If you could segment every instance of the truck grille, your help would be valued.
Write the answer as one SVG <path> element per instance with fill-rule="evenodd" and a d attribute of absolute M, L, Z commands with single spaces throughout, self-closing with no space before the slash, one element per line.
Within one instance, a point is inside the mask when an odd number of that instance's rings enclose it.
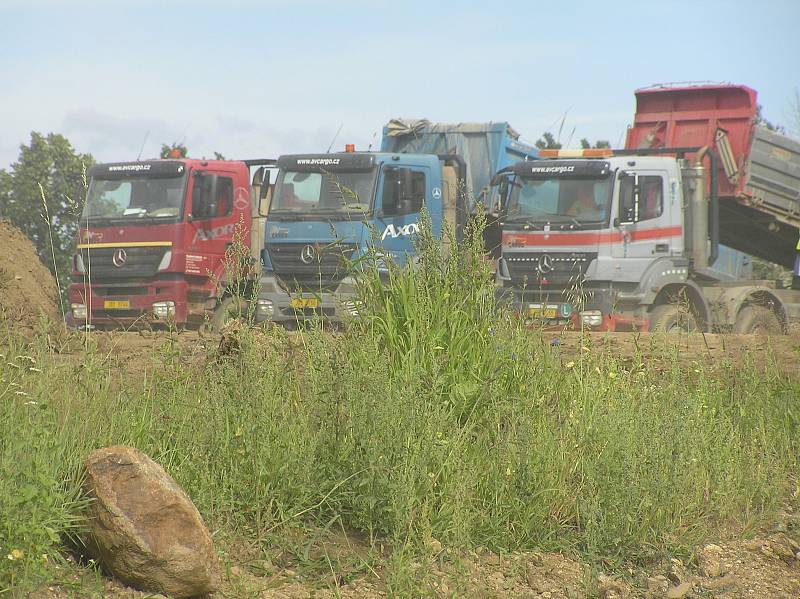
<path fill-rule="evenodd" d="M 573 252 L 560 253 L 542 252 L 506 253 L 504 257 L 510 273 L 512 286 L 519 288 L 569 289 L 582 285 L 584 281 L 586 271 L 590 263 L 597 257 L 597 253 Z"/>
<path fill-rule="evenodd" d="M 94 248 L 90 249 L 80 249 L 83 262 L 93 281 L 98 280 L 132 278 L 149 278 L 155 275 L 163 257 L 168 248 L 159 246 L 158 247 Z M 115 254 L 121 250 L 124 251 L 124 261 L 120 260 L 118 255 L 117 263 L 114 260 Z"/>
<path fill-rule="evenodd" d="M 357 247 L 357 244 L 334 244 L 328 245 L 299 243 L 271 244 L 268 250 L 274 273 L 290 291 L 318 292 L 334 290 L 351 269 L 350 261 Z"/>

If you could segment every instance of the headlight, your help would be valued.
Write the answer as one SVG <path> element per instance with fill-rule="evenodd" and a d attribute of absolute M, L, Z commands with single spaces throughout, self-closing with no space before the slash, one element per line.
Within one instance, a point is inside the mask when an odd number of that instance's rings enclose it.
<path fill-rule="evenodd" d="M 85 304 L 71 303 L 71 309 L 73 318 L 77 320 L 86 320 L 87 316 L 87 309 Z"/>
<path fill-rule="evenodd" d="M 256 314 L 263 318 L 271 318 L 274 314 L 274 305 L 272 301 L 264 299 L 258 299 L 256 303 Z"/>
<path fill-rule="evenodd" d="M 584 311 L 580 312 L 580 320 L 582 326 L 589 326 L 594 327 L 602 325 L 603 317 L 602 312 L 598 310 L 591 310 L 589 311 Z"/>
<path fill-rule="evenodd" d="M 152 312 L 154 317 L 158 319 L 167 319 L 175 316 L 175 303 L 172 301 L 164 301 L 160 302 L 156 302 L 152 304 Z"/>
<path fill-rule="evenodd" d="M 171 250 L 167 250 L 158 266 L 158 271 L 162 271 L 167 269 L 171 262 L 172 254 Z"/>
<path fill-rule="evenodd" d="M 83 274 L 86 272 L 82 257 L 80 253 L 73 254 L 73 267 L 74 271 Z"/>

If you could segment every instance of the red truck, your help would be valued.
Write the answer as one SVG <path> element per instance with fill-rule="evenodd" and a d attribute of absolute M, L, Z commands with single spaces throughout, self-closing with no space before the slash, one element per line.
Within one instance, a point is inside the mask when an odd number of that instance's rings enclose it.
<path fill-rule="evenodd" d="M 166 159 L 95 165 L 88 173 L 89 187 L 80 222 L 77 247 L 73 260 L 72 282 L 68 291 L 70 305 L 69 324 L 76 327 L 99 328 L 125 328 L 163 324 L 179 327 L 196 327 L 208 322 L 218 328 L 234 310 L 242 309 L 239 300 L 260 273 L 260 253 L 263 243 L 269 181 L 268 169 L 275 160 L 224 161 L 188 159 Z M 236 235 L 249 248 L 251 271 L 227 267 L 226 252 L 234 242 Z M 250 167 L 257 167 L 251 181 Z M 238 273 L 233 281 L 232 269 Z M 239 293 L 230 292 L 234 285 Z"/>

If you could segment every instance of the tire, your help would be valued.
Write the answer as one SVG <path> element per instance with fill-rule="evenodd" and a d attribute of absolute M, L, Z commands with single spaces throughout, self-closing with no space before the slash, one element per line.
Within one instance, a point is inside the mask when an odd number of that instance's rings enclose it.
<path fill-rule="evenodd" d="M 649 319 L 649 330 L 656 332 L 674 333 L 687 332 L 694 332 L 698 331 L 698 325 L 695 317 L 687 308 L 673 304 L 665 304 L 657 306 L 650 312 Z"/>
<path fill-rule="evenodd" d="M 246 321 L 249 316 L 248 302 L 240 297 L 227 296 L 217 307 L 212 318 L 209 323 L 209 329 L 214 332 L 220 332 L 226 324 L 233 320 L 239 320 Z"/>
<path fill-rule="evenodd" d="M 771 310 L 762 306 L 745 306 L 738 314 L 734 327 L 734 332 L 740 334 L 769 335 L 779 335 L 784 333 L 783 328 L 776 314 Z"/>

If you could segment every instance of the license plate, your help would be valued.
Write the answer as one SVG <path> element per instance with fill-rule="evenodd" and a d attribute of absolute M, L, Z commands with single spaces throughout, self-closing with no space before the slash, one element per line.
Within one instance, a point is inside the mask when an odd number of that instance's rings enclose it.
<path fill-rule="evenodd" d="M 557 317 L 557 308 L 528 308 L 528 316 L 534 318 L 546 318 L 551 319 Z"/>
<path fill-rule="evenodd" d="M 290 303 L 291 307 L 296 309 L 311 308 L 315 308 L 319 307 L 319 302 L 317 298 L 293 298 Z"/>
<path fill-rule="evenodd" d="M 104 309 L 117 310 L 125 310 L 130 308 L 130 302 L 127 300 L 117 300 L 113 301 L 104 301 Z"/>

